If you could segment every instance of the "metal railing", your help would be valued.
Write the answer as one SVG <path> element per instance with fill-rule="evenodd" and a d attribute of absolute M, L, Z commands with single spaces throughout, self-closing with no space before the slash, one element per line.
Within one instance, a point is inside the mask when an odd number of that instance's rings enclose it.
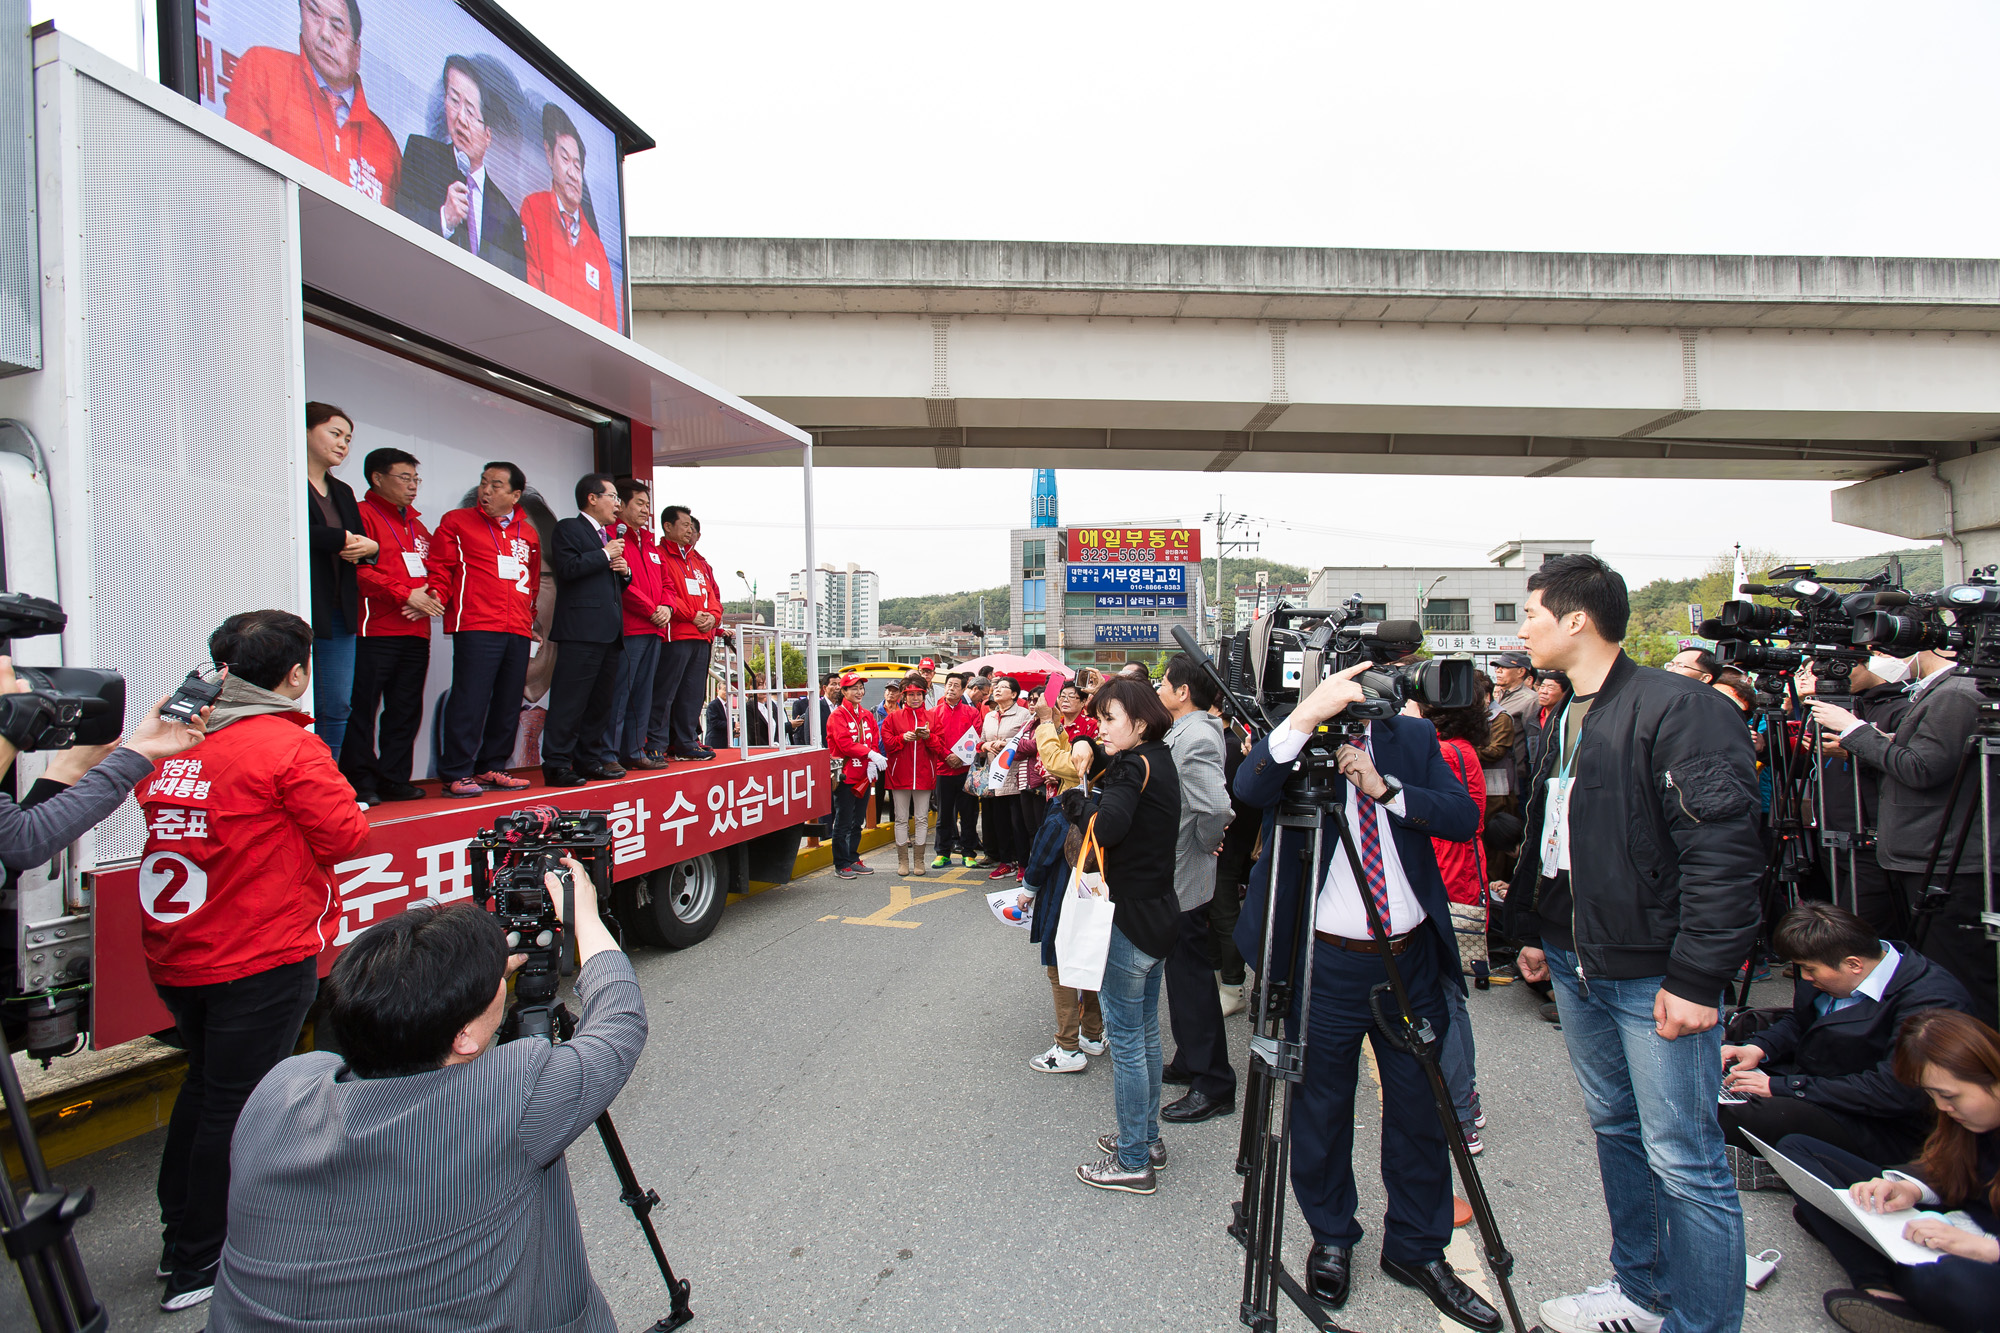
<path fill-rule="evenodd" d="M 825 739 L 818 734 L 817 710 L 813 707 L 812 674 L 808 657 L 806 708 L 807 736 L 805 742 L 792 741 L 787 730 L 788 716 L 783 679 L 783 647 L 793 645 L 803 654 L 809 652 L 811 636 L 805 632 L 750 625 L 729 626 L 725 642 L 729 646 L 721 665 L 722 696 L 729 723 L 728 748 L 738 749 L 746 760 L 752 752 L 747 724 L 750 708 L 767 704 L 768 747 L 783 750 L 820 747 Z M 748 671 L 756 671 L 763 683 L 754 689 L 747 687 Z"/>
<path fill-rule="evenodd" d="M 1423 613 L 1422 626 L 1426 632 L 1455 633 L 1470 633 L 1472 628 L 1472 618 L 1469 613 L 1427 612 Z"/>

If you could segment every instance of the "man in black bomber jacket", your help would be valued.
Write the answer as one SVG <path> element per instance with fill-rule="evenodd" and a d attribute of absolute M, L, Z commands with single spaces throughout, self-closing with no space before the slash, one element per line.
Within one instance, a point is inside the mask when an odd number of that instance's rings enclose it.
<path fill-rule="evenodd" d="M 1580 554 L 1552 558 L 1529 578 L 1522 634 L 1537 669 L 1564 671 L 1572 689 L 1548 719 L 1546 738 L 1526 798 L 1524 847 L 1508 897 L 1511 933 L 1524 942 L 1518 966 L 1525 980 L 1552 978 L 1568 1050 L 1590 1114 L 1613 1234 L 1615 1284 L 1543 1303 L 1542 1323 L 1551 1328 L 1654 1327 L 1671 1311 L 1676 1333 L 1721 1333 L 1738 1328 L 1743 1314 L 1743 1218 L 1714 1111 L 1721 1078 L 1719 1012 L 1725 985 L 1750 953 L 1759 923 L 1758 883 L 1766 862 L 1759 835 L 1760 803 L 1751 738 L 1734 706 L 1706 684 L 1636 664 L 1619 649 L 1630 613 L 1624 579 L 1600 559 Z"/>

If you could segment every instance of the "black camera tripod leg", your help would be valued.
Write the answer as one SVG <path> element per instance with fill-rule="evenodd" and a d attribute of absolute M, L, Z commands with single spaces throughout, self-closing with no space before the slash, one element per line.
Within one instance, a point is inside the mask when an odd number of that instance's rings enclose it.
<path fill-rule="evenodd" d="M 1515 1260 L 1504 1242 L 1444 1082 L 1436 1051 L 1437 1036 L 1428 1021 L 1417 1016 L 1399 966 L 1389 946 L 1388 922 L 1384 921 L 1371 894 L 1364 889 L 1360 895 L 1387 979 L 1372 991 L 1369 1004 L 1376 1023 L 1390 1045 L 1413 1055 L 1425 1073 L 1448 1146 L 1484 1244 L 1486 1259 L 1516 1333 L 1529 1333 L 1510 1282 Z M 1325 810 L 1334 823 L 1341 847 L 1349 861 L 1356 886 L 1369 883 L 1343 807 L 1331 802 Z M 1393 994 L 1399 1010 L 1397 1018 L 1391 1021 L 1380 1006 L 1380 992 L 1385 988 Z"/>
<path fill-rule="evenodd" d="M 72 1231 L 75 1221 L 91 1211 L 95 1192 L 89 1188 L 57 1191 L 50 1181 L 10 1051 L 0 1036 L 0 1102 L 4 1102 L 27 1179 L 27 1197 L 19 1200 L 10 1173 L 0 1167 L 0 1233 L 6 1252 L 16 1262 L 37 1326 L 44 1333 L 98 1333 L 107 1327 L 107 1314 L 92 1292 Z"/>
<path fill-rule="evenodd" d="M 657 1192 L 641 1186 L 608 1110 L 598 1117 L 595 1123 L 620 1185 L 620 1202 L 631 1209 L 644 1234 L 670 1295 L 670 1312 L 651 1326 L 651 1333 L 668 1333 L 690 1322 L 693 1317 L 689 1302 L 690 1282 L 676 1278 L 650 1218 L 650 1212 L 661 1203 Z"/>
<path fill-rule="evenodd" d="M 1955 808 L 1974 754 L 1980 750 L 1980 734 L 1976 731 L 1966 737 L 1948 792 L 1944 817 L 1931 847 L 1919 885 L 1917 902 L 1911 906 L 1911 928 L 1908 941 L 1921 953 L 1933 919 L 1949 899 L 1949 882 L 1956 872 L 1978 808 L 1969 804 L 1961 818 L 1957 840 L 1942 884 L 1933 884 L 1933 876 L 1943 852 L 1951 810 Z"/>

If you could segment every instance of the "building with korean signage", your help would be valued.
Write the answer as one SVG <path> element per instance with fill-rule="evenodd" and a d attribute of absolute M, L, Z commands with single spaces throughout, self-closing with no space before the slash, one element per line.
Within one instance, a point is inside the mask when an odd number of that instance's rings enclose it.
<path fill-rule="evenodd" d="M 1120 527 L 1075 525 L 1065 528 L 1029 527 L 1011 533 L 1010 648 L 1046 648 L 1071 666 L 1095 666 L 1113 670 L 1132 660 L 1154 667 L 1178 649 L 1171 631 L 1179 625 L 1199 637 L 1206 601 L 1201 587 L 1201 530 L 1193 527 Z"/>

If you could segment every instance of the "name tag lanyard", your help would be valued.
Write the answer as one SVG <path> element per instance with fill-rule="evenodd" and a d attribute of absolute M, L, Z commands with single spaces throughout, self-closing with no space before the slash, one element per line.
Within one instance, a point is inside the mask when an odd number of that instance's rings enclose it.
<path fill-rule="evenodd" d="M 1558 743 L 1559 766 L 1557 775 L 1551 778 L 1543 833 L 1542 868 L 1545 878 L 1552 878 L 1557 871 L 1568 868 L 1568 806 L 1574 778 L 1573 773 L 1581 741 L 1581 725 L 1578 730 L 1574 747 L 1570 745 L 1565 723 L 1569 703 L 1567 699 L 1554 721 Z"/>

